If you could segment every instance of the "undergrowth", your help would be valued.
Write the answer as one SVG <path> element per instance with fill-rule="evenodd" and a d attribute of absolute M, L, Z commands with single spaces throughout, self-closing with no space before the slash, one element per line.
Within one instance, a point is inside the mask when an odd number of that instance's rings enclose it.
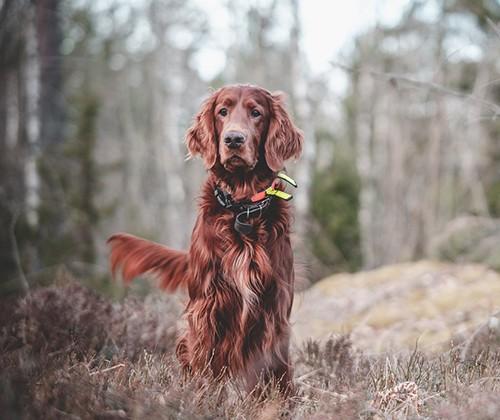
<path fill-rule="evenodd" d="M 64 286 L 43 288 L 29 292 L 24 298 L 1 301 L 0 366 L 0 411 L 2 418 L 141 419 L 201 419 L 230 418 L 273 419 L 278 418 L 317 419 L 386 418 L 493 419 L 500 418 L 500 354 L 497 349 L 486 348 L 465 359 L 460 347 L 452 347 L 444 354 L 426 354 L 416 349 L 408 353 L 367 355 L 357 349 L 348 336 L 336 336 L 323 343 L 310 341 L 292 349 L 295 372 L 296 395 L 288 401 L 282 401 L 277 391 L 269 388 L 266 399 L 257 399 L 242 393 L 234 382 L 217 383 L 201 378 L 183 378 L 174 355 L 175 336 L 178 314 L 169 301 L 160 296 L 152 296 L 142 300 L 130 298 L 120 303 L 112 303 L 75 282 Z"/>

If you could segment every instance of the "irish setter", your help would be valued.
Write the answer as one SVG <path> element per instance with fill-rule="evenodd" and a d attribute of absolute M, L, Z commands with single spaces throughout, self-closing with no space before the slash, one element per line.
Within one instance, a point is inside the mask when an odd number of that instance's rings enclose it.
<path fill-rule="evenodd" d="M 189 298 L 185 312 L 188 327 L 178 340 L 176 354 L 185 371 L 192 374 L 208 372 L 216 378 L 229 377 L 242 379 L 249 392 L 262 380 L 276 383 L 285 394 L 291 390 L 292 371 L 289 358 L 290 314 L 293 299 L 294 269 L 290 232 L 291 214 L 287 194 L 280 194 L 286 184 L 276 179 L 286 160 L 300 157 L 303 141 L 302 132 L 295 127 L 284 107 L 283 96 L 252 85 L 232 85 L 217 90 L 205 101 L 186 135 L 186 144 L 191 156 L 201 155 L 209 174 L 202 189 L 198 214 L 188 252 L 179 251 L 122 232 L 109 237 L 111 269 L 114 275 L 121 267 L 123 278 L 126 282 L 145 272 L 159 276 L 161 288 L 172 291 L 179 287 L 187 289 Z"/>

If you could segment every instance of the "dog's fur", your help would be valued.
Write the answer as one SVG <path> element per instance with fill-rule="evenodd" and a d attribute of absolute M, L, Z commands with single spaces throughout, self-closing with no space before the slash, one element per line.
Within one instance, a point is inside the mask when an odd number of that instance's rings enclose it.
<path fill-rule="evenodd" d="M 262 215 L 252 218 L 253 231 L 248 235 L 242 235 L 234 230 L 234 213 L 220 206 L 214 195 L 214 188 L 218 186 L 231 194 L 235 201 L 247 200 L 254 194 L 269 187 L 286 160 L 299 157 L 302 149 L 303 135 L 294 125 L 284 107 L 282 96 L 255 86 L 235 85 L 218 89 L 203 104 L 186 136 L 186 144 L 191 155 L 201 155 L 209 172 L 202 190 L 198 216 L 192 235 L 191 245 L 187 252 L 178 251 L 128 234 L 116 234 L 109 239 L 111 268 L 113 273 L 121 268 L 124 280 L 128 281 L 142 273 L 152 273 L 160 277 L 160 286 L 171 292 L 179 287 L 188 289 L 189 299 L 186 309 L 187 329 L 178 340 L 177 355 L 185 371 L 191 373 L 208 372 L 216 378 L 227 376 L 243 379 L 249 392 L 260 380 L 276 382 L 282 391 L 288 393 L 291 389 L 292 372 L 289 359 L 290 314 L 293 298 L 294 271 L 293 256 L 290 240 L 290 208 L 287 202 L 275 199 Z M 244 142 L 238 147 L 229 147 L 227 143 L 230 132 L 239 134 Z"/>

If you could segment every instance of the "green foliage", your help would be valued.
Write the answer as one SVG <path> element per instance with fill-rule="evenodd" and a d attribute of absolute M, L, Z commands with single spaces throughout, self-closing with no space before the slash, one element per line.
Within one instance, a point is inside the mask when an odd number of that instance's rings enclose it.
<path fill-rule="evenodd" d="M 488 150 L 489 159 L 488 168 L 486 175 L 487 180 L 485 188 L 486 192 L 486 197 L 490 214 L 493 217 L 500 218 L 500 143 L 497 141 L 491 141 Z M 497 118 L 488 123 L 489 138 L 496 139 L 500 138 L 500 123 Z M 493 93 L 493 97 L 496 102 L 500 101 L 500 87 L 495 91 Z"/>
<path fill-rule="evenodd" d="M 339 156 L 333 159 L 333 164 L 317 173 L 314 180 L 312 190 L 312 213 L 317 226 L 314 230 L 312 240 L 313 250 L 318 259 L 334 271 L 352 271 L 358 269 L 361 265 L 360 232 L 358 220 L 360 181 L 354 162 L 344 157 Z"/>
<path fill-rule="evenodd" d="M 500 180 L 493 183 L 487 190 L 486 195 L 487 193 L 487 198 L 490 215 L 494 217 L 500 217 Z"/>
<path fill-rule="evenodd" d="M 64 145 L 53 150 L 53 154 L 41 156 L 38 162 L 38 169 L 44 188 L 41 202 L 38 209 L 39 224 L 27 232 L 17 231 L 21 238 L 28 238 L 35 243 L 38 250 L 38 261 L 24 261 L 28 271 L 44 269 L 74 261 L 89 263 L 95 263 L 95 253 L 93 239 L 93 231 L 100 218 L 94 202 L 98 189 L 98 169 L 94 161 L 96 137 L 96 122 L 98 114 L 98 98 L 91 94 L 83 93 L 78 97 L 72 98 L 73 112 L 70 113 L 70 120 L 76 127 L 75 132 L 67 136 Z"/>
<path fill-rule="evenodd" d="M 99 213 L 94 202 L 99 187 L 98 180 L 99 169 L 95 162 L 94 155 L 96 146 L 97 128 L 97 120 L 99 108 L 99 98 L 92 94 L 83 92 L 74 100 L 75 110 L 75 118 L 77 127 L 74 139 L 68 144 L 67 154 L 78 166 L 76 171 L 77 177 L 70 199 L 75 211 L 76 223 L 80 238 L 80 254 L 85 262 L 95 262 L 95 254 L 92 231 L 99 221 Z"/>

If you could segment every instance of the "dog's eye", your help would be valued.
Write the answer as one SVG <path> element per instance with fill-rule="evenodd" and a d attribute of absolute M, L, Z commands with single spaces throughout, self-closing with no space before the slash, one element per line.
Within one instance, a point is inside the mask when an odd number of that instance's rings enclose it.
<path fill-rule="evenodd" d="M 221 108 L 219 111 L 219 115 L 223 116 L 227 116 L 228 112 L 227 108 Z"/>
<path fill-rule="evenodd" d="M 259 117 L 260 115 L 261 117 L 261 113 L 256 109 L 253 109 L 251 112 L 251 116 L 255 118 Z"/>

